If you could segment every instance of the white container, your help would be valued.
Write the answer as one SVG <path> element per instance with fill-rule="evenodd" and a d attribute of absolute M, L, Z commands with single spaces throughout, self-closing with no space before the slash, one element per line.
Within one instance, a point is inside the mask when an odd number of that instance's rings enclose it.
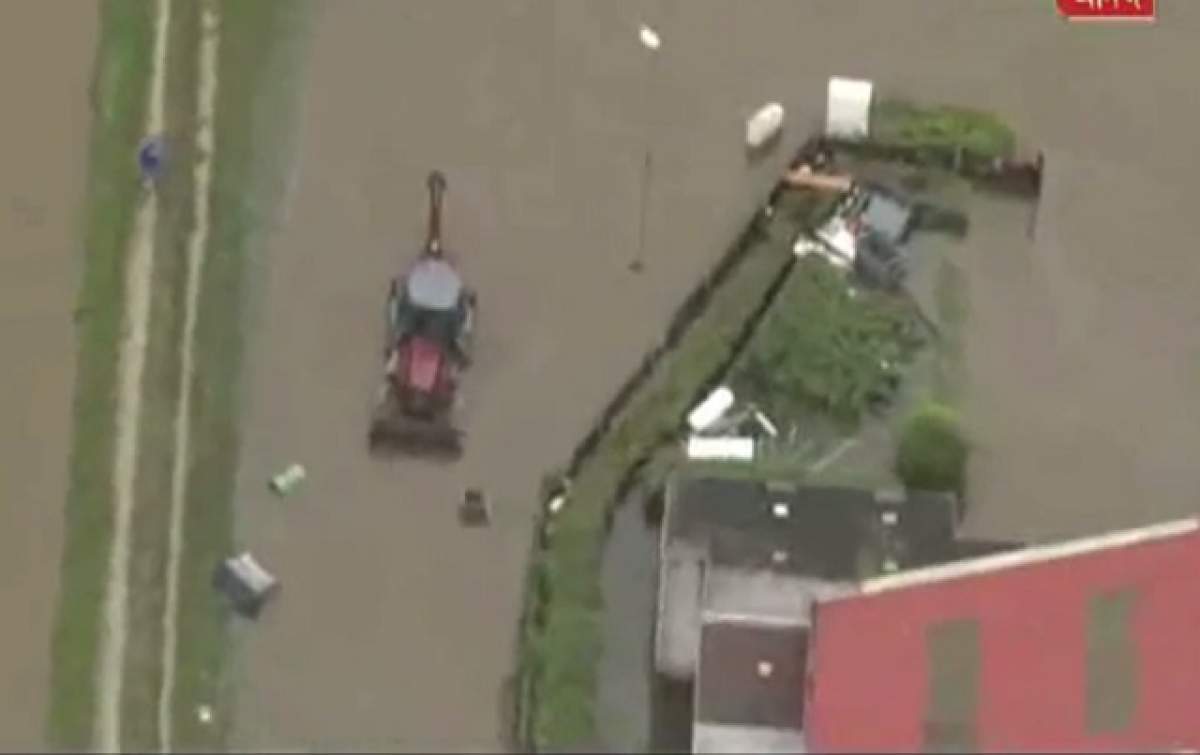
<path fill-rule="evenodd" d="M 691 436 L 687 443 L 687 455 L 690 459 L 701 460 L 752 461 L 755 456 L 755 442 L 753 438 L 743 437 L 713 437 Z"/>
<path fill-rule="evenodd" d="M 776 136 L 782 128 L 785 112 L 783 106 L 777 102 L 770 102 L 763 106 L 746 121 L 745 138 L 747 147 L 751 149 L 758 149 Z"/>
<path fill-rule="evenodd" d="M 873 94 L 873 85 L 871 81 L 837 77 L 831 77 L 828 82 L 826 132 L 828 136 L 852 139 L 864 138 L 868 135 L 870 110 Z"/>
<path fill-rule="evenodd" d="M 735 397 L 731 389 L 725 386 L 720 386 L 711 393 L 689 413 L 687 420 L 690 427 L 694 432 L 700 432 L 710 427 L 722 417 L 734 405 Z"/>
<path fill-rule="evenodd" d="M 301 464 L 293 463 L 287 469 L 271 478 L 269 485 L 270 489 L 278 495 L 283 496 L 288 494 L 306 478 L 306 470 Z"/>

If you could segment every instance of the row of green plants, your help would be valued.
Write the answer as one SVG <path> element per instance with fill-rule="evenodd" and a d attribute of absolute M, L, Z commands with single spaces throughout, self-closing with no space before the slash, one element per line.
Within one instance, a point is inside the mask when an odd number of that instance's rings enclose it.
<path fill-rule="evenodd" d="M 729 378 L 738 395 L 750 396 L 772 416 L 780 418 L 800 418 L 813 413 L 829 416 L 845 427 L 852 429 L 871 408 L 887 403 L 899 382 L 902 371 L 925 341 L 922 326 L 908 298 L 849 284 L 845 274 L 820 257 L 806 257 L 798 266 Z"/>
<path fill-rule="evenodd" d="M 936 150 L 961 150 L 984 159 L 1009 158 L 1015 152 L 1016 136 L 1011 127 L 989 112 L 949 105 L 925 105 L 893 99 L 880 101 L 871 110 L 871 138 L 882 143 L 914 148 Z"/>

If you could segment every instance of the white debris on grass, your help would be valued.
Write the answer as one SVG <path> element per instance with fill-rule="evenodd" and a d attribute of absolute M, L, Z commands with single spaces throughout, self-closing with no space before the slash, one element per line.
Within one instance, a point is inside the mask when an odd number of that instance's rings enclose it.
<path fill-rule="evenodd" d="M 755 442 L 753 438 L 733 436 L 725 437 L 714 437 L 692 436 L 687 441 L 687 455 L 689 459 L 700 460 L 751 461 L 755 458 Z"/>
<path fill-rule="evenodd" d="M 213 718 L 213 712 L 210 706 L 201 704 L 197 707 L 196 711 L 197 719 L 202 723 L 207 724 L 212 722 Z"/>
<path fill-rule="evenodd" d="M 778 437 L 779 433 L 775 424 L 764 413 L 759 410 L 755 409 L 753 413 L 758 424 L 766 434 L 773 438 Z"/>
<path fill-rule="evenodd" d="M 723 385 L 714 390 L 689 413 L 687 420 L 690 428 L 695 432 L 702 432 L 711 427 L 725 415 L 733 405 L 735 401 L 735 396 L 731 389 Z"/>
<path fill-rule="evenodd" d="M 846 267 L 852 266 L 856 258 L 857 242 L 857 237 L 844 218 L 836 215 L 816 232 L 817 238 L 825 244 L 827 248 L 826 254 L 830 261 L 839 266 Z"/>

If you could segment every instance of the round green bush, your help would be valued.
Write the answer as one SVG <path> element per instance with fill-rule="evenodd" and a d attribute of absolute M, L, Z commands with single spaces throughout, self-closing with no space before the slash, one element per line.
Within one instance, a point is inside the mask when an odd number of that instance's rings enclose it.
<path fill-rule="evenodd" d="M 949 407 L 931 403 L 922 407 L 907 419 L 902 429 L 896 460 L 896 473 L 908 488 L 929 491 L 943 491 L 959 493 L 963 492 L 968 446 L 958 414 Z"/>

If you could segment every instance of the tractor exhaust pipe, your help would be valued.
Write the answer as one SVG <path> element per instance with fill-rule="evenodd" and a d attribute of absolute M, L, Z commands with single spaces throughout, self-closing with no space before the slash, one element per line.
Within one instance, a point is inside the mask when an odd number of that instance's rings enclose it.
<path fill-rule="evenodd" d="M 441 225 L 442 205 L 447 183 L 444 175 L 441 171 L 433 170 L 427 178 L 427 185 L 429 193 L 429 209 L 426 248 L 427 253 L 434 256 L 440 255 L 442 250 Z"/>

